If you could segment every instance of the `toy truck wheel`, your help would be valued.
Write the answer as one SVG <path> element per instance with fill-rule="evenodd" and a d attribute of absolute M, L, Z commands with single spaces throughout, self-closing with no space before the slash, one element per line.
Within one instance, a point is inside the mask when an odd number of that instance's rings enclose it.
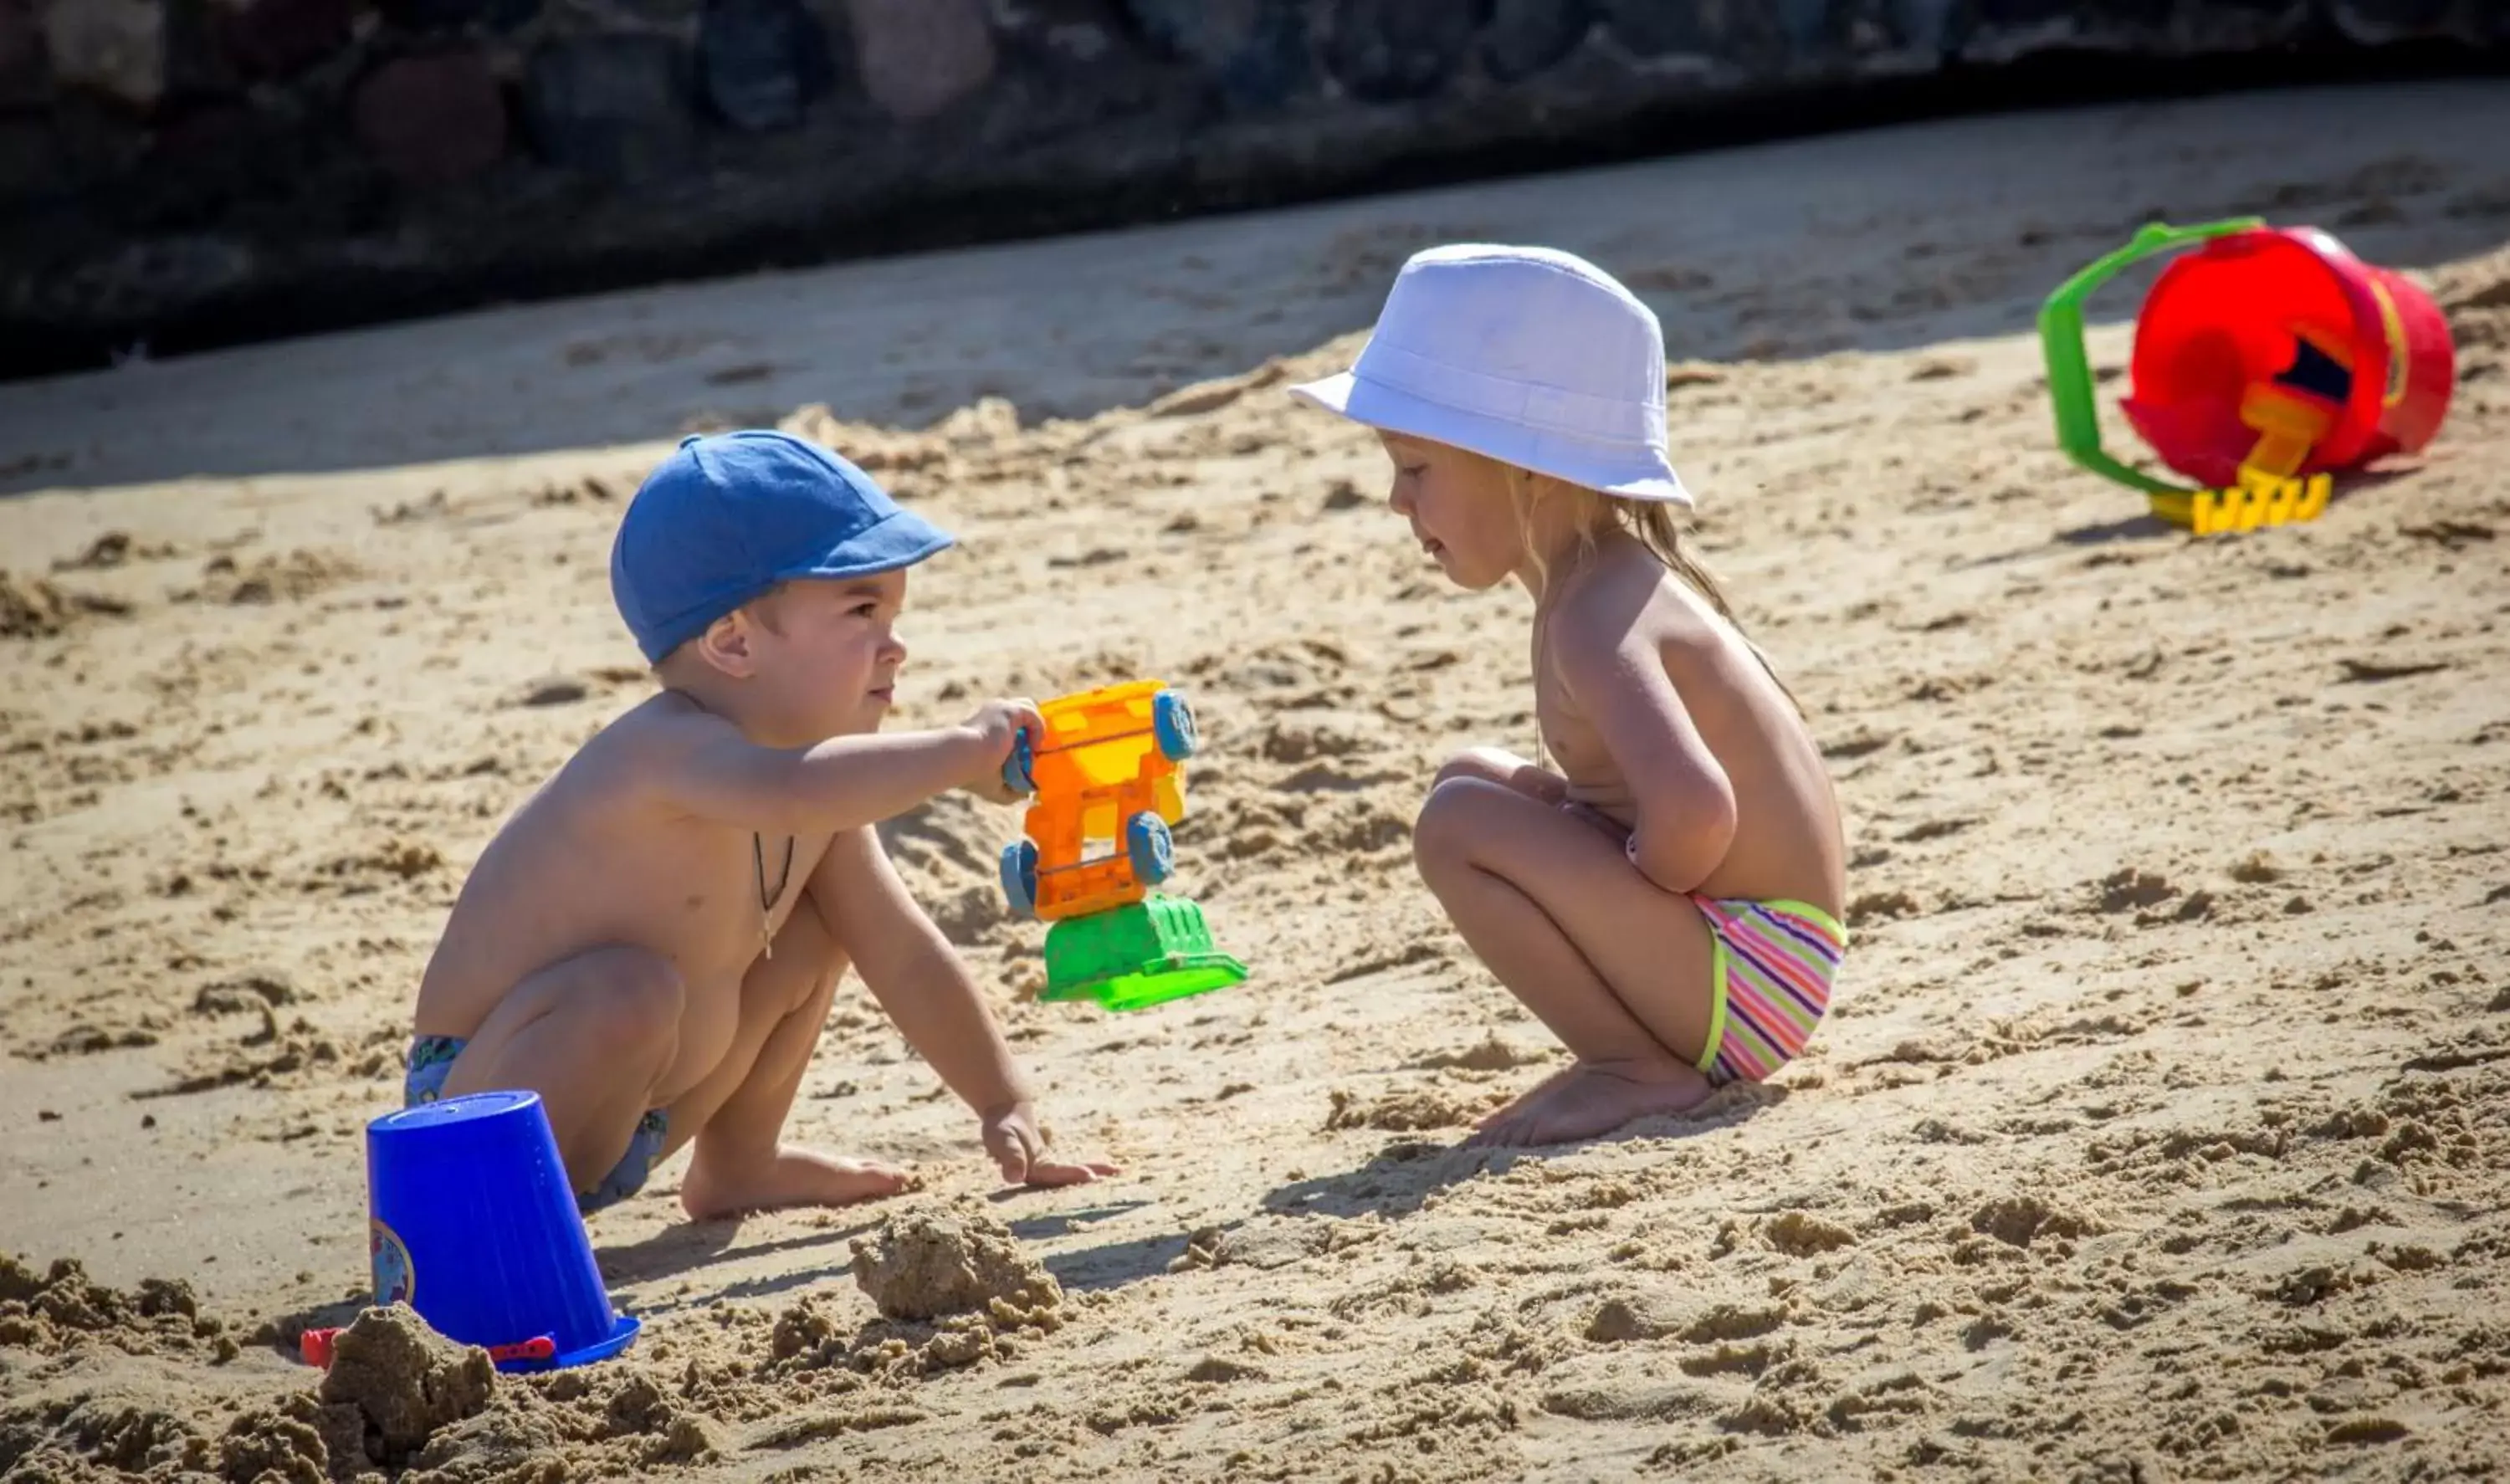
<path fill-rule="evenodd" d="M 1171 762 L 1182 762 L 1198 751 L 1198 736 L 1193 715 L 1184 696 L 1176 691 L 1163 689 L 1156 694 L 1153 704 L 1153 720 L 1155 737 L 1160 752 Z"/>
<path fill-rule="evenodd" d="M 1133 815 L 1127 824 L 1127 849 L 1136 879 L 1148 888 L 1165 882 L 1173 871 L 1173 840 L 1166 823 L 1155 813 L 1144 812 Z"/>
<path fill-rule="evenodd" d="M 1016 797 L 1032 796 L 1036 791 L 1033 749 L 1026 733 L 1015 736 L 1013 746 L 1004 765 L 1002 777 L 1007 788 Z"/>
<path fill-rule="evenodd" d="M 1039 851 L 1033 842 L 1022 840 L 1005 848 L 1000 862 L 1001 879 L 1006 897 L 1013 913 L 1019 916 L 1033 916 L 1036 910 L 1039 874 Z"/>

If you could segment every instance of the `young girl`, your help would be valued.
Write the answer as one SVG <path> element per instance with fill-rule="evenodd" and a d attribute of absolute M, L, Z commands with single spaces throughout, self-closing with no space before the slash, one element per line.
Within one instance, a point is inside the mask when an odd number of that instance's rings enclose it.
<path fill-rule="evenodd" d="M 1406 263 L 1352 371 L 1294 389 L 1302 397 L 1376 429 L 1395 469 L 1389 505 L 1452 581 L 1477 591 L 1513 577 L 1533 595 L 1532 653 L 1540 744 L 1557 770 L 1493 749 L 1470 750 L 1442 767 L 1415 826 L 1420 871 L 1474 952 L 1574 1052 L 1574 1063 L 1485 1119 L 1475 1143 L 1533 1144 L 1591 1138 L 1643 1116 L 1687 1110 L 1728 1080 L 1768 1078 L 1801 1049 L 1825 1009 L 1846 937 L 1837 919 L 1844 895 L 1843 825 L 1820 754 L 1790 696 L 1738 629 L 1713 581 L 1682 552 L 1668 507 L 1693 503 L 1667 459 L 1662 338 L 1655 316 L 1609 275 L 1574 255 L 1547 249 L 1467 245 L 1427 249 Z"/>

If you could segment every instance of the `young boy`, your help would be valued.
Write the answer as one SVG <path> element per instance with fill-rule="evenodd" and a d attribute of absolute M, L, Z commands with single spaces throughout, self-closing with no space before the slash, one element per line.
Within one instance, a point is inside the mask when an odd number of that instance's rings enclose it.
<path fill-rule="evenodd" d="M 1044 732 L 1031 703 L 997 700 L 955 728 L 879 735 L 906 651 L 894 632 L 910 567 L 953 544 L 846 460 L 782 433 L 744 432 L 686 439 L 647 479 L 626 513 L 612 552 L 612 587 L 620 611 L 666 689 L 589 740 L 504 825 L 468 879 L 420 986 L 404 1100 L 412 1104 L 489 1088 L 540 1093 L 581 1207 L 589 1213 L 636 1193 L 657 1161 L 693 1143 L 680 1201 L 695 1219 L 795 1204 L 835 1205 L 892 1195 L 912 1184 L 902 1168 L 780 1144 L 780 1135 L 843 972 L 852 965 L 910 1044 L 980 1117 L 983 1142 L 1008 1181 L 1062 1186 L 1115 1173 L 1112 1165 L 1065 1161 L 1049 1151 L 1021 1077 L 968 970 L 894 872 L 873 826 L 953 786 L 1008 803 L 1001 769 L 1018 734 Z"/>

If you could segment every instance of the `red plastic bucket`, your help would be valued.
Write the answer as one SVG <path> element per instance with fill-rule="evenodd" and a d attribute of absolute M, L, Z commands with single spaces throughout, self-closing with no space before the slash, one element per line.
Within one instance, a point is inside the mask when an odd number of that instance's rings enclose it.
<path fill-rule="evenodd" d="M 2171 263 L 2153 285 L 2139 316 L 2124 412 L 2137 431 L 2169 467 L 2210 488 L 2236 484 L 2241 464 L 2260 446 L 2261 427 L 2242 413 L 2262 396 L 2308 428 L 2306 451 L 2292 475 L 2351 470 L 2394 452 L 2416 453 L 2438 433 L 2454 386 L 2454 351 L 2447 322 L 2430 295 L 2402 275 L 2365 263 L 2335 238 L 2315 228 L 2260 229 L 2216 238 Z"/>

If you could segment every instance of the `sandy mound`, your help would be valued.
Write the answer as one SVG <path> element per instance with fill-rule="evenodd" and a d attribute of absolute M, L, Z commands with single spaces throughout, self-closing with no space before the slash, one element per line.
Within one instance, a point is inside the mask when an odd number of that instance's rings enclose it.
<path fill-rule="evenodd" d="M 201 1315 L 191 1285 L 184 1280 L 145 1279 L 131 1293 L 92 1282 L 78 1259 L 58 1259 L 41 1275 L 16 1258 L 0 1254 L 0 1347 L 21 1348 L 42 1354 L 57 1354 L 80 1345 L 102 1344 L 130 1353 L 199 1355 L 219 1363 L 235 1357 L 239 1348 L 220 1319 Z"/>
<path fill-rule="evenodd" d="M 493 1396 L 496 1375 L 485 1351 L 456 1345 L 434 1332 L 414 1312 L 398 1305 L 367 1311 L 336 1338 L 332 1360 L 316 1395 L 327 1406 L 353 1406 L 361 1420 L 365 1456 L 391 1467 L 426 1443 L 433 1432 L 481 1412 Z"/>
<path fill-rule="evenodd" d="M 132 611 L 130 604 L 118 598 L 64 589 L 41 578 L 19 579 L 0 568 L 0 640 L 57 637 L 90 616 L 126 616 Z"/>
<path fill-rule="evenodd" d="M 1065 1299 L 1059 1283 L 1003 1224 L 978 1209 L 964 1208 L 950 1212 L 917 1211 L 888 1218 L 875 1236 L 853 1244 L 852 1270 L 857 1284 L 885 1317 L 929 1321 L 968 1313 L 1004 1316 L 1015 1322 L 1035 1322 L 1059 1311 Z"/>
<path fill-rule="evenodd" d="M 702 1462 L 720 1456 L 721 1426 L 708 1417 L 760 1411 L 759 1398 L 726 1394 L 721 1368 L 684 1367 L 674 1382 L 628 1362 L 512 1377 L 495 1373 L 484 1351 L 447 1342 L 404 1307 L 367 1310 L 338 1336 L 331 1367 L 319 1382 L 236 1415 L 212 1447 L 186 1441 L 190 1458 L 213 1453 L 222 1477 L 239 1484 L 275 1476 L 299 1484 L 383 1475 L 430 1484 L 523 1484 L 527 1481 L 635 1476 L 654 1467 Z"/>
<path fill-rule="evenodd" d="M 141 1381 L 108 1380 L 40 1400 L 0 1402 L 0 1475 L 15 1484 L 76 1484 L 134 1477 L 161 1480 L 223 1472 L 218 1446 L 184 1415 L 180 1401 L 164 1398 L 163 1392 L 181 1387 L 174 1378 L 159 1375 Z"/>
<path fill-rule="evenodd" d="M 157 1444 L 151 1461 L 197 1470 L 213 1455 L 215 1473 L 234 1484 L 276 1478 L 300 1484 L 401 1472 L 434 1434 L 486 1410 L 496 1390 L 496 1377 L 484 1351 L 445 1341 L 405 1307 L 367 1310 L 336 1338 L 331 1368 L 313 1382 L 256 1405 L 236 1407 L 215 1434 L 194 1429 L 173 1414 L 163 1414 L 156 1427 L 176 1445 Z"/>
<path fill-rule="evenodd" d="M 321 1484 L 323 1454 L 316 1450 L 311 1473 L 291 1465 L 293 1444 L 275 1453 L 259 1442 L 232 1446 L 221 1437 L 230 1421 L 243 1429 L 251 1412 L 236 1398 L 254 1384 L 224 1369 L 241 1351 L 226 1323 L 202 1314 L 189 1282 L 149 1278 L 128 1291 L 92 1281 L 77 1260 L 57 1260 L 42 1275 L 14 1258 L 0 1256 L 0 1478 L 29 1484 L 138 1477 L 162 1480 L 218 1475 L 251 1481 L 270 1460 L 284 1477 Z"/>
<path fill-rule="evenodd" d="M 1464 1127 L 1506 1098 L 1505 1091 L 1426 1085 L 1367 1095 L 1337 1088 L 1330 1093 L 1330 1110 L 1323 1125 L 1330 1130 L 1362 1128 L 1400 1132 Z"/>
<path fill-rule="evenodd" d="M 179 595 L 226 605 L 263 605 L 303 601 L 361 574 L 359 563 L 340 554 L 320 551 L 292 550 L 239 562 L 231 553 L 213 556 L 203 566 L 201 587 Z"/>
<path fill-rule="evenodd" d="M 886 1219 L 876 1233 L 852 1243 L 852 1270 L 857 1285 L 883 1317 L 861 1325 L 822 1298 L 807 1298 L 777 1315 L 766 1341 L 769 1370 L 785 1376 L 816 1377 L 822 1388 L 832 1383 L 828 1373 L 855 1372 L 898 1380 L 1015 1356 L 1027 1342 L 1062 1329 L 1072 1313 L 1062 1285 L 1006 1226 L 978 1207 L 963 1207 L 906 1212 Z"/>
<path fill-rule="evenodd" d="M 633 1365 L 610 1363 L 581 1371 L 518 1378 L 499 1377 L 495 1401 L 475 1417 L 440 1429 L 411 1458 L 409 1479 L 431 1484 L 512 1484 L 566 1478 L 635 1477 L 657 1467 L 704 1463 L 719 1457 L 725 1445 L 718 1417 L 735 1410 L 718 1397 L 703 1399 L 685 1374 L 677 1383 Z"/>

